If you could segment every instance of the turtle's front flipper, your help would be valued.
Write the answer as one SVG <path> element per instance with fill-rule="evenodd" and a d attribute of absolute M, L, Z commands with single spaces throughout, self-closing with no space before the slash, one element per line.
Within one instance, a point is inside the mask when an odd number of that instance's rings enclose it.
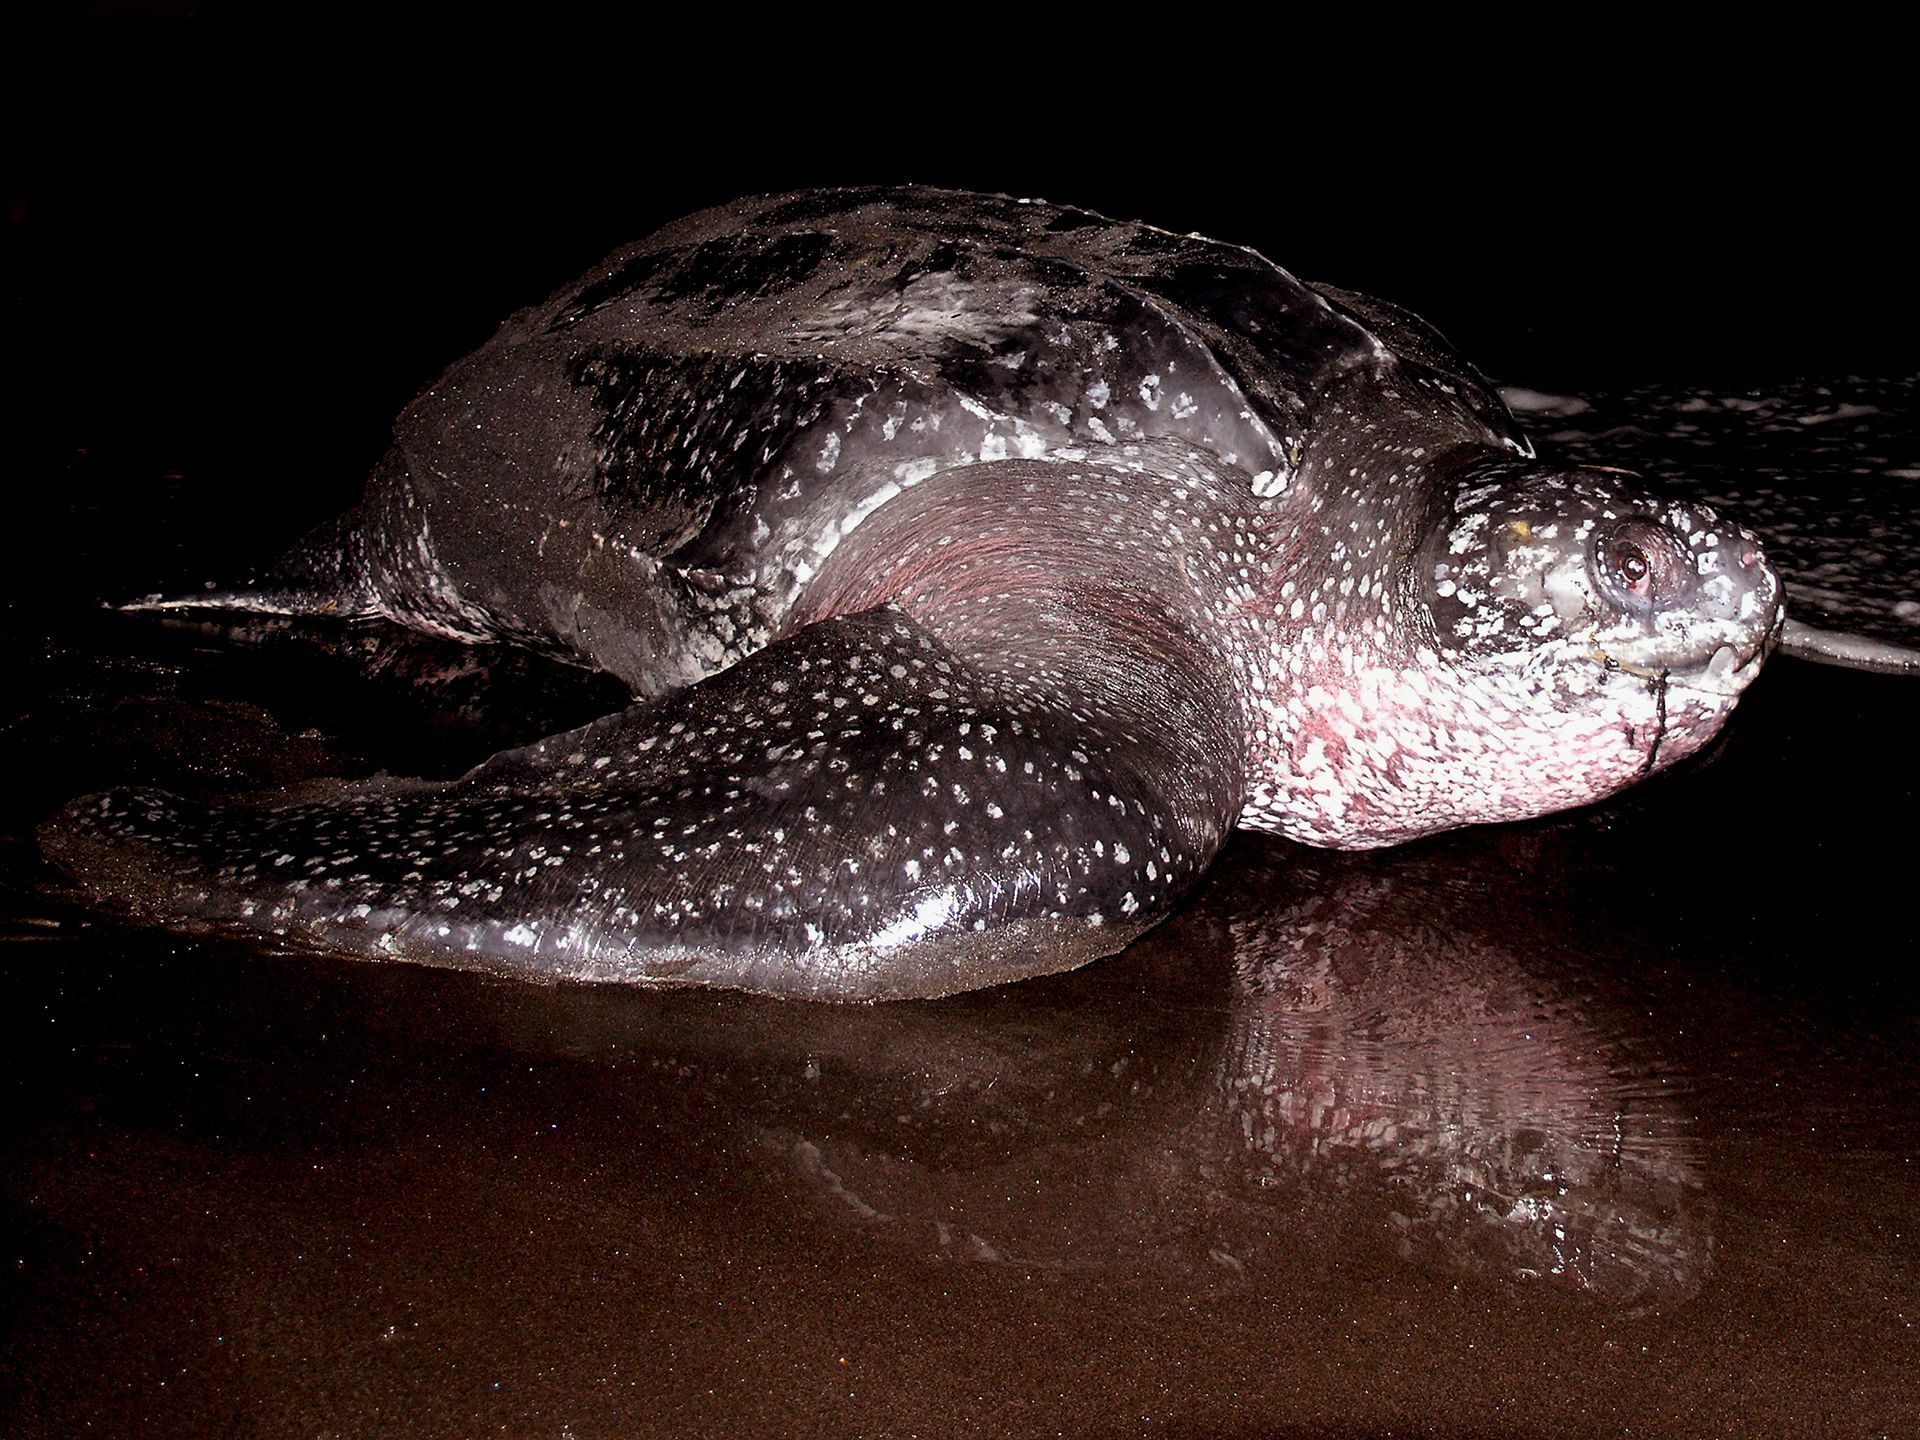
<path fill-rule="evenodd" d="M 894 608 L 816 622 L 696 687 L 492 759 L 456 782 L 361 783 L 321 802 L 203 808 L 157 792 L 118 791 L 76 802 L 43 829 L 45 851 L 101 901 L 159 923 L 249 928 L 366 956 L 505 970 L 534 977 L 721 985 L 798 996 L 845 999 L 939 995 L 1073 966 L 1116 950 L 1166 912 L 1223 841 L 1240 803 L 1239 756 L 1204 734 L 1170 738 L 1163 724 L 1127 732 L 1067 687 L 1007 686 Z M 1182 711 L 1172 668 L 1137 658 L 1131 662 L 1169 716 Z"/>

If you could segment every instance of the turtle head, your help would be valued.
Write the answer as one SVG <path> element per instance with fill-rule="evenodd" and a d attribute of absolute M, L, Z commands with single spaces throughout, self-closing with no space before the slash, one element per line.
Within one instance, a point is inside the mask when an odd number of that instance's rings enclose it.
<path fill-rule="evenodd" d="M 1753 534 L 1703 506 L 1656 497 L 1626 471 L 1501 466 L 1475 473 L 1455 489 L 1451 506 L 1429 533 L 1407 578 L 1417 595 L 1414 613 L 1430 623 L 1429 640 L 1444 661 L 1489 673 L 1518 672 L 1585 692 L 1593 670 L 1733 699 L 1751 679 L 1783 623 L 1782 585 Z"/>
<path fill-rule="evenodd" d="M 1781 583 L 1754 534 L 1704 506 L 1661 497 L 1625 471 L 1500 463 L 1462 478 L 1405 575 L 1412 614 L 1441 670 L 1452 672 L 1464 695 L 1483 697 L 1481 742 L 1506 752 L 1511 777 L 1536 778 L 1545 810 L 1600 797 L 1695 752 L 1718 731 L 1782 631 L 1784 612 Z M 1526 785 L 1518 785 L 1514 808 L 1525 810 Z"/>
<path fill-rule="evenodd" d="M 1464 824 L 1527 818 L 1595 801 L 1696 752 L 1717 733 L 1780 633 L 1784 620 L 1781 584 L 1754 535 L 1705 507 L 1658 497 L 1625 471 L 1552 467 L 1504 457 L 1463 466 L 1435 487 L 1422 533 L 1407 537 L 1379 645 L 1312 657 L 1284 712 L 1277 755 L 1244 820 L 1312 842 L 1352 848 L 1388 844 Z"/>

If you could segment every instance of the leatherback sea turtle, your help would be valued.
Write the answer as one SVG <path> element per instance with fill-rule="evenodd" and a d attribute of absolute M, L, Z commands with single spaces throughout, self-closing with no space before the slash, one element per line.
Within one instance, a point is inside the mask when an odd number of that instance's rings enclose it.
<path fill-rule="evenodd" d="M 921 189 L 864 189 L 743 201 L 670 225 L 508 323 L 407 407 L 360 507 L 303 544 L 264 585 L 189 603 L 386 618 L 446 636 L 548 646 L 621 677 L 636 695 L 629 709 L 491 760 L 454 782 L 362 781 L 324 796 L 206 807 L 157 791 L 117 791 L 76 802 L 43 829 L 44 850 L 99 900 L 161 924 L 235 926 L 364 956 L 496 969 L 533 977 L 712 985 L 823 999 L 933 996 L 1074 966 L 1121 948 L 1175 905 L 1238 824 L 1335 847 L 1378 847 L 1457 825 L 1528 817 L 1604 796 L 1696 751 L 1722 724 L 1782 625 L 1781 586 L 1751 533 L 1700 506 L 1659 499 L 1622 471 L 1542 465 L 1486 382 L 1417 318 L 1375 299 L 1301 282 L 1250 250 L 1048 204 Z"/>

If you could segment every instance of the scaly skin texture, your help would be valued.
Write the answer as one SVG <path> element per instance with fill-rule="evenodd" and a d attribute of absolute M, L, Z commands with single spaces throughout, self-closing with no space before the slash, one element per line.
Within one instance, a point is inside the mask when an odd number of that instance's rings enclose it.
<path fill-rule="evenodd" d="M 512 321 L 408 407 L 359 511 L 314 537 L 264 587 L 195 603 L 381 616 L 461 639 L 506 639 L 559 650 L 624 678 L 635 706 L 437 785 L 371 783 L 296 804 L 202 808 L 167 795 L 115 793 L 78 802 L 42 832 L 47 853 L 103 901 L 164 924 L 246 927 L 353 953 L 594 980 L 721 985 L 826 999 L 934 995 L 1077 964 L 1119 948 L 1179 901 L 1238 822 L 1330 846 L 1382 845 L 1457 824 L 1515 818 L 1596 799 L 1696 749 L 1720 724 L 1779 626 L 1779 585 L 1749 535 L 1700 508 L 1665 504 L 1619 473 L 1540 467 L 1483 381 L 1416 320 L 1374 300 L 1304 285 L 1249 251 L 1050 206 L 926 191 L 858 191 L 747 201 L 670 226 Z"/>

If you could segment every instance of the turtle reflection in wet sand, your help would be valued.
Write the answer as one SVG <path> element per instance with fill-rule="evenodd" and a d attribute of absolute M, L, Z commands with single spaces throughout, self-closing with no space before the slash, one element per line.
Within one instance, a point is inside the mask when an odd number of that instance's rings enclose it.
<path fill-rule="evenodd" d="M 1396 1285 L 1405 1271 L 1634 1309 L 1687 1302 L 1712 1272 L 1716 1228 L 1687 1089 L 1650 1045 L 1637 977 L 1655 937 L 1626 912 L 1596 931 L 1589 906 L 1564 897 L 1565 867 L 1586 868 L 1583 830 L 1570 826 L 1521 845 L 1423 847 L 1392 862 L 1267 845 L 1235 846 L 1180 914 L 1110 964 L 1046 982 L 921 1006 L 778 1006 L 736 999 L 640 996 L 599 987 L 467 987 L 437 1021 L 486 1053 L 566 1059 L 622 1076 L 623 1125 L 671 1125 L 692 1150 L 732 1157 L 731 1185 L 806 1202 L 806 1224 L 915 1258 L 1034 1274 L 1147 1275 L 1176 1294 L 1254 1286 L 1297 1294 L 1324 1283 L 1347 1295 L 1360 1268 Z"/>
<path fill-rule="evenodd" d="M 41 831 L 45 852 L 97 900 L 158 924 L 242 928 L 350 954 L 598 981 L 716 985 L 821 999 L 934 996 L 1070 967 L 1118 950 L 1172 910 L 1238 824 L 1338 848 L 1382 846 L 1461 824 L 1522 818 L 1598 799 L 1696 751 L 1719 729 L 1781 628 L 1780 583 L 1751 534 L 1703 506 L 1660 499 L 1621 471 L 1541 464 L 1488 384 L 1417 319 L 1377 300 L 1296 280 L 1252 251 L 1042 203 L 903 188 L 824 192 L 741 202 L 669 226 L 508 323 L 410 405 L 359 509 L 313 536 L 257 586 L 174 603 L 390 619 L 445 636 L 536 645 L 608 671 L 632 687 L 631 707 L 436 783 L 383 780 L 211 808 L 159 791 L 117 791 L 75 802 Z"/>

